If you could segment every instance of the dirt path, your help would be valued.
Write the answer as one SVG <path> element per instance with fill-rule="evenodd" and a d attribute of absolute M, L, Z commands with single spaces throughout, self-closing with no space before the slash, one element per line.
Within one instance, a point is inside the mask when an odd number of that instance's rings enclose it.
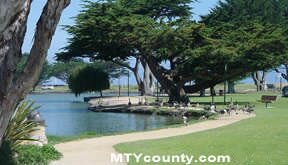
<path fill-rule="evenodd" d="M 197 132 L 216 128 L 228 125 L 239 121 L 245 119 L 256 116 L 252 114 L 249 115 L 245 114 L 240 115 L 224 116 L 216 120 L 209 120 L 187 126 L 180 127 L 176 128 L 170 128 L 158 130 L 143 132 L 132 133 L 120 135 L 99 137 L 97 138 L 87 139 L 58 144 L 54 147 L 63 154 L 63 158 L 61 160 L 50 163 L 53 165 L 111 165 L 110 158 L 111 153 L 115 153 L 113 146 L 120 143 L 136 141 L 141 140 L 156 139 L 175 136 L 183 135 Z"/>

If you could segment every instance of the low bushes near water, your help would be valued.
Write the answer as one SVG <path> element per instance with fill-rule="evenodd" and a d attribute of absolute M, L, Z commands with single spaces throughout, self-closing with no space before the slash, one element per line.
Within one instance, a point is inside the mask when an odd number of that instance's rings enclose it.
<path fill-rule="evenodd" d="M 31 145 L 24 145 L 20 147 L 19 146 L 16 157 L 14 158 L 16 163 L 16 165 L 48 165 L 49 162 L 53 160 L 57 160 L 61 158 L 62 154 L 55 149 L 52 145 L 45 145 L 42 147 Z"/>
<path fill-rule="evenodd" d="M 57 160 L 61 158 L 62 154 L 55 149 L 52 145 L 45 145 L 42 147 L 37 146 L 33 145 L 22 145 L 20 146 L 14 151 L 11 150 L 11 146 L 9 143 L 5 142 L 1 145 L 0 152 L 0 165 L 48 165 L 50 161 L 55 160 Z"/>
<path fill-rule="evenodd" d="M 0 165 L 45 165 L 49 163 L 49 161 L 58 159 L 61 157 L 61 153 L 57 152 L 54 147 L 49 145 L 45 145 L 41 147 L 33 145 L 23 145 L 23 141 L 37 141 L 37 140 L 30 138 L 30 133 L 36 131 L 38 123 L 34 121 L 26 119 L 31 112 L 36 111 L 37 107 L 34 109 L 33 102 L 25 101 L 18 106 L 15 114 L 12 118 L 4 135 L 3 142 L 0 148 Z"/>

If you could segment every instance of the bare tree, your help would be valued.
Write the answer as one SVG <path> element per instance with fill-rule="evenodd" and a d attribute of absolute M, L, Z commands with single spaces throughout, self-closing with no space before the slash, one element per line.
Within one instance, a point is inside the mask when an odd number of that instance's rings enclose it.
<path fill-rule="evenodd" d="M 2 144 L 2 139 L 10 119 L 15 112 L 15 110 L 20 101 L 23 100 L 33 87 L 38 80 L 43 65 L 47 56 L 47 52 L 51 44 L 51 41 L 54 34 L 61 15 L 63 11 L 69 4 L 71 0 L 48 0 L 45 5 L 37 24 L 36 30 L 34 36 L 34 42 L 30 52 L 29 58 L 21 74 L 16 77 L 15 75 L 16 67 L 20 60 L 22 54 L 21 50 L 27 26 L 27 20 L 30 10 L 32 0 L 1 0 L 0 3 L 0 57 L 0 127 L 0 144 Z"/>

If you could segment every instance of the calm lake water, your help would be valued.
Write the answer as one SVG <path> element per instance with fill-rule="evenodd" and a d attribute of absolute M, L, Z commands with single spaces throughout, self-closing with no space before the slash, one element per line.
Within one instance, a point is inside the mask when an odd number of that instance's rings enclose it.
<path fill-rule="evenodd" d="M 36 104 L 41 106 L 39 111 L 47 126 L 46 131 L 47 135 L 67 136 L 76 135 L 87 132 L 95 132 L 98 134 L 105 134 L 121 132 L 134 131 L 140 131 L 149 129 L 153 129 L 182 122 L 175 118 L 170 117 L 151 115 L 134 114 L 118 113 L 97 113 L 87 110 L 88 106 L 87 104 L 83 102 L 83 97 L 92 95 L 86 94 L 76 98 L 74 94 L 65 93 L 63 94 L 32 94 L 28 96 L 28 100 L 29 99 L 35 100 Z"/>

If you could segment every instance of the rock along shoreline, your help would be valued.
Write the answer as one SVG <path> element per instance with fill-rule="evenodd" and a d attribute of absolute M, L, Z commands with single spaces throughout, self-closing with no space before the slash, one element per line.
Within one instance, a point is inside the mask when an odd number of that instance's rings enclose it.
<path fill-rule="evenodd" d="M 139 114 L 156 115 L 169 116 L 180 117 L 184 115 L 187 117 L 203 117 L 209 118 L 212 114 L 208 111 L 203 110 L 185 109 L 178 109 L 165 107 L 165 109 L 161 107 L 154 106 L 148 105 L 135 105 L 131 106 L 125 105 L 118 105 L 116 106 L 90 106 L 89 105 L 88 110 L 95 112 L 101 112 L 120 113 L 132 113 Z"/>

